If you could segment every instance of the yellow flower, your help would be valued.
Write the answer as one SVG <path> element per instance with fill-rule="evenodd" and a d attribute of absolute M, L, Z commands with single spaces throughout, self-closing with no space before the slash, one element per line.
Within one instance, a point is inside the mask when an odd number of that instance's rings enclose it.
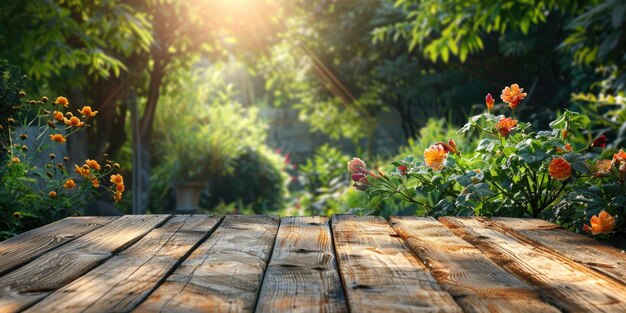
<path fill-rule="evenodd" d="M 22 161 L 17 157 L 13 157 L 12 159 L 11 157 L 11 162 L 14 163 L 19 163 Z"/>
<path fill-rule="evenodd" d="M 110 182 L 114 184 L 119 185 L 124 183 L 123 181 L 123 177 L 119 174 L 115 174 L 111 176 L 110 181 Z"/>
<path fill-rule="evenodd" d="M 87 158 L 86 163 L 87 166 L 96 170 L 100 170 L 101 168 L 101 167 L 97 161 L 95 160 L 88 159 Z"/>
<path fill-rule="evenodd" d="M 56 97 L 55 104 L 60 105 L 64 105 L 62 106 L 68 107 L 69 103 L 68 99 L 62 96 Z"/>
<path fill-rule="evenodd" d="M 594 235 L 601 234 L 610 234 L 613 230 L 615 226 L 615 217 L 611 216 L 608 212 L 603 211 L 597 216 L 595 215 L 590 218 L 591 227 L 585 224 L 583 228 L 585 231 L 590 232 Z"/>
<path fill-rule="evenodd" d="M 443 167 L 443 162 L 445 161 L 447 154 L 445 148 L 440 144 L 434 144 L 424 151 L 424 160 L 427 166 L 431 167 L 435 171 L 440 171 Z"/>
<path fill-rule="evenodd" d="M 50 139 L 56 142 L 61 143 L 65 143 L 66 139 L 62 134 L 51 134 L 50 137 Z"/>
<path fill-rule="evenodd" d="M 85 106 L 80 110 L 78 110 L 78 112 L 86 116 L 92 117 L 96 115 L 99 112 L 97 111 L 92 111 L 92 108 L 89 106 Z"/>
<path fill-rule="evenodd" d="M 69 126 L 80 127 L 84 125 L 84 122 L 80 121 L 81 120 L 77 117 L 73 116 L 69 118 L 71 119 L 64 118 L 64 123 Z"/>
<path fill-rule="evenodd" d="M 523 93 L 521 92 L 525 89 L 519 87 L 517 84 L 513 84 L 509 87 L 505 87 L 502 91 L 501 98 L 504 102 L 508 103 L 511 109 L 515 109 L 522 100 L 526 97 L 527 93 Z"/>
<path fill-rule="evenodd" d="M 71 189 L 77 186 L 76 185 L 76 184 L 74 180 L 70 178 L 71 179 L 67 179 L 64 184 L 64 188 L 67 189 Z"/>
<path fill-rule="evenodd" d="M 50 191 L 48 195 L 49 195 L 49 197 L 53 199 L 57 197 L 57 195 L 56 191 Z"/>
<path fill-rule="evenodd" d="M 551 177 L 557 180 L 565 180 L 571 176 L 571 167 L 568 161 L 561 157 L 554 157 L 549 164 L 548 170 Z"/>
<path fill-rule="evenodd" d="M 22 214 L 21 213 L 16 211 L 17 212 L 15 212 L 12 214 L 14 218 L 18 219 L 22 217 Z"/>
<path fill-rule="evenodd" d="M 58 121 L 62 121 L 64 120 L 64 116 L 62 112 L 58 111 L 54 111 L 53 116 L 54 119 Z"/>

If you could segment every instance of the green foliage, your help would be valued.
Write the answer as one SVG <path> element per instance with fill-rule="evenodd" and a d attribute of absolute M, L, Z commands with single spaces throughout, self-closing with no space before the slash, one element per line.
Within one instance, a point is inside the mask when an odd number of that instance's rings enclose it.
<path fill-rule="evenodd" d="M 584 12 L 577 16 L 568 23 L 567 28 L 570 32 L 569 36 L 563 42 L 561 47 L 570 50 L 573 54 L 575 62 L 590 65 L 598 65 L 602 67 L 608 67 L 610 74 L 615 76 L 615 80 L 611 86 L 615 89 L 623 89 L 626 85 L 626 52 L 624 48 L 626 44 L 626 3 L 619 0 L 603 0 L 586 7 Z"/>
<path fill-rule="evenodd" d="M 263 145 L 256 147 L 248 147 L 234 162 L 233 171 L 224 175 L 215 176 L 210 178 L 207 190 L 200 202 L 200 206 L 211 211 L 222 204 L 229 205 L 235 205 L 235 213 L 243 213 L 247 211 L 258 214 L 266 214 L 283 210 L 285 203 L 285 199 L 288 195 L 287 185 L 289 176 L 285 173 L 286 160 Z"/>
<path fill-rule="evenodd" d="M 246 147 L 254 146 L 265 140 L 266 126 L 258 120 L 256 108 L 245 108 L 234 100 L 234 93 L 232 86 L 224 85 L 220 73 L 202 70 L 189 74 L 181 74 L 167 86 L 155 119 L 155 143 L 160 160 L 173 166 L 171 179 L 185 181 L 193 181 L 204 180 L 232 172 L 237 158 L 244 153 Z"/>
<path fill-rule="evenodd" d="M 127 69 L 121 58 L 137 51 L 147 51 L 153 40 L 150 26 L 145 15 L 121 1 L 97 1 L 93 2 L 75 1 L 53 1 L 30 0 L 28 1 L 4 1 L 0 8 L 0 43 L 4 48 L 0 55 L 15 64 L 21 64 L 28 76 L 40 81 L 47 78 L 53 86 L 72 86 L 87 84 L 87 75 L 104 79 L 118 75 Z M 54 81 L 54 77 L 63 77 L 63 80 Z M 75 71 L 80 68 L 86 72 Z"/>
<path fill-rule="evenodd" d="M 316 149 L 315 154 L 302 165 L 299 168 L 299 175 L 303 190 L 299 196 L 300 204 L 308 215 L 325 215 L 329 216 L 336 213 L 340 213 L 351 207 L 354 203 L 344 203 L 343 195 L 349 190 L 349 178 L 345 171 L 345 167 L 349 159 L 349 157 L 338 150 L 327 145 L 324 145 Z"/>

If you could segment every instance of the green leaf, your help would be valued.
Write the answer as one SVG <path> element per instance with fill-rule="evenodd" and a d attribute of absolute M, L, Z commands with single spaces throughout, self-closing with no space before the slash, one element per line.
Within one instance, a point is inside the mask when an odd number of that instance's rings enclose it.
<path fill-rule="evenodd" d="M 567 110 L 554 121 L 549 124 L 551 128 L 556 129 L 586 129 L 590 122 L 590 118 L 577 112 L 574 112 Z"/>

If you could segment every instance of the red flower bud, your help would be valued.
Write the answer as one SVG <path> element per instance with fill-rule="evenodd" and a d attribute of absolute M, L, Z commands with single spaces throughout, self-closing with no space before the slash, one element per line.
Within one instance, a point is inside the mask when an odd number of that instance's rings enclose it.
<path fill-rule="evenodd" d="M 489 112 L 490 111 L 493 109 L 495 102 L 495 101 L 490 93 L 488 93 L 485 99 L 486 104 Z"/>
<path fill-rule="evenodd" d="M 356 182 L 359 182 L 361 179 L 366 178 L 366 175 L 365 175 L 361 173 L 356 173 L 351 175 L 352 180 Z"/>
<path fill-rule="evenodd" d="M 456 151 L 457 146 L 454 140 L 453 139 L 449 139 L 449 142 L 448 143 L 451 148 L 454 149 L 455 153 Z"/>
<path fill-rule="evenodd" d="M 399 166 L 397 168 L 401 175 L 406 175 L 408 171 L 408 170 L 407 166 L 403 165 Z"/>
<path fill-rule="evenodd" d="M 591 145 L 594 148 L 598 147 L 601 148 L 605 148 L 606 146 L 607 137 L 605 135 L 601 135 L 593 141 Z"/>

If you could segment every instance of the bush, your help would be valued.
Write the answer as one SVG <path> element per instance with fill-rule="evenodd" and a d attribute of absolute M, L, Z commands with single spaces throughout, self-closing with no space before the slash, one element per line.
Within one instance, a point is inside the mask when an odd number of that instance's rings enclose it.
<path fill-rule="evenodd" d="M 225 175 L 215 176 L 210 179 L 206 192 L 200 202 L 201 207 L 211 209 L 223 204 L 229 205 L 234 204 L 239 212 L 245 208 L 249 208 L 255 213 L 259 214 L 281 210 L 285 204 L 284 200 L 288 193 L 286 182 L 288 176 L 284 170 L 286 163 L 283 157 L 271 151 L 264 146 L 258 149 L 247 148 L 234 162 L 234 171 Z"/>
<path fill-rule="evenodd" d="M 483 135 L 474 153 L 461 153 L 461 147 L 453 140 L 436 142 L 424 150 L 422 161 L 410 155 L 397 162 L 392 162 L 393 167 L 386 172 L 374 172 L 367 169 L 363 161 L 355 159 L 348 164 L 357 189 L 368 191 L 371 206 L 377 207 L 384 200 L 393 198 L 424 207 L 426 214 L 437 216 L 443 215 L 537 217 L 558 221 L 567 227 L 591 233 L 601 238 L 614 239 L 624 235 L 624 210 L 626 206 L 626 153 L 621 150 L 610 159 L 594 160 L 594 151 L 606 148 L 606 137 L 602 136 L 575 151 L 572 140 L 589 125 L 591 119 L 575 112 L 566 111 L 550 124 L 551 130 L 534 132 L 529 128 L 530 124 L 521 122 L 514 118 L 515 109 L 526 95 L 516 84 L 503 90 L 501 98 L 511 107 L 511 117 L 497 116 L 491 113 L 495 101 L 489 94 L 486 99 L 489 112 L 470 117 L 470 121 L 458 132 L 464 133 L 477 132 Z M 441 195 L 441 200 L 433 205 L 420 200 L 419 194 L 435 193 Z"/>
<path fill-rule="evenodd" d="M 75 116 L 70 112 L 63 113 L 70 102 L 65 97 L 57 97 L 55 101 L 44 97 L 38 100 L 24 100 L 25 92 L 10 89 L 19 86 L 13 79 L 15 75 L 10 72 L 2 72 L 2 92 L 9 97 L 3 97 L 3 106 L 11 105 L 9 116 L 3 121 L 7 123 L 2 127 L 6 135 L 2 141 L 2 150 L 6 151 L 0 157 L 0 239 L 5 239 L 24 231 L 44 225 L 67 216 L 80 214 L 87 201 L 105 193 L 110 193 L 115 201 L 121 200 L 124 189 L 123 178 L 116 173 L 120 166 L 105 157 L 99 161 L 89 159 L 77 164 L 65 156 L 63 147 L 68 137 L 84 128 L 90 120 L 98 112 L 92 112 L 90 107 L 85 107 Z"/>

